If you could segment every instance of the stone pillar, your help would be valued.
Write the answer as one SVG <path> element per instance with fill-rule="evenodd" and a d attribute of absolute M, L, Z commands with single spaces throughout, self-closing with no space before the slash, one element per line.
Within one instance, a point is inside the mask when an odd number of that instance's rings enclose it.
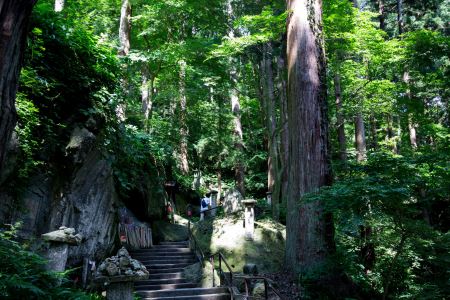
<path fill-rule="evenodd" d="M 65 268 L 68 256 L 68 249 L 69 245 L 76 245 L 81 244 L 82 236 L 78 234 L 75 235 L 75 229 L 62 226 L 58 230 L 44 234 L 42 234 L 42 238 L 49 243 L 49 248 L 46 254 L 44 256 L 48 259 L 47 265 L 47 269 L 52 271 L 61 272 L 65 270 Z"/>
<path fill-rule="evenodd" d="M 61 272 L 65 270 L 65 268 L 68 256 L 68 249 L 69 245 L 67 243 L 51 242 L 50 241 L 50 246 L 45 256 L 45 257 L 48 261 L 46 267 L 47 269 L 52 271 Z"/>
<path fill-rule="evenodd" d="M 217 207 L 217 199 L 218 191 L 216 190 L 211 190 L 211 208 L 213 208 Z M 215 217 L 216 213 L 216 211 L 215 209 L 210 211 L 210 215 L 213 217 Z"/>
<path fill-rule="evenodd" d="M 254 213 L 254 207 L 256 203 L 256 200 L 252 199 L 245 199 L 247 200 L 242 200 L 242 203 L 245 207 L 245 239 L 248 240 L 252 241 L 254 238 L 254 222 L 255 218 Z"/>
<path fill-rule="evenodd" d="M 109 300 L 133 300 L 134 298 L 133 294 L 134 286 L 134 282 L 132 281 L 130 282 L 120 282 L 110 283 L 106 288 L 106 299 Z"/>

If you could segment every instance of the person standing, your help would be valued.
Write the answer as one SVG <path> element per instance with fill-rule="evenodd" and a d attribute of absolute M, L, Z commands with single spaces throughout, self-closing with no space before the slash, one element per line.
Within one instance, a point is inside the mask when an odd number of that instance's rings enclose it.
<path fill-rule="evenodd" d="M 204 220 L 204 217 L 205 211 L 209 209 L 210 201 L 210 193 L 208 192 L 205 196 L 205 197 L 201 199 L 200 208 L 200 221 Z"/>

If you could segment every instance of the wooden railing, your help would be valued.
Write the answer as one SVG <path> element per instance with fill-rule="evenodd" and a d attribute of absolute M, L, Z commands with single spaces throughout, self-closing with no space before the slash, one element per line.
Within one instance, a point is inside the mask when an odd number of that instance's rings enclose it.
<path fill-rule="evenodd" d="M 188 231 L 190 248 L 193 250 L 200 262 L 202 266 L 203 268 L 204 266 L 205 256 L 203 252 L 196 239 L 191 230 L 190 224 L 190 220 L 189 219 L 188 227 Z"/>
<path fill-rule="evenodd" d="M 278 291 L 273 287 L 269 281 L 269 279 L 263 276 L 257 276 L 239 275 L 235 275 L 235 278 L 239 278 L 244 280 L 245 290 L 245 295 L 247 299 L 269 299 L 269 290 L 274 294 L 280 299 L 284 299 L 283 298 Z M 264 298 L 252 296 L 249 295 L 249 286 L 252 281 L 256 281 L 257 280 L 263 280 L 264 284 Z"/>
<path fill-rule="evenodd" d="M 149 248 L 153 247 L 152 240 L 152 233 L 151 228 L 146 227 L 142 226 L 138 226 L 133 224 L 127 224 L 119 223 L 118 230 L 120 241 L 133 249 L 145 248 Z"/>

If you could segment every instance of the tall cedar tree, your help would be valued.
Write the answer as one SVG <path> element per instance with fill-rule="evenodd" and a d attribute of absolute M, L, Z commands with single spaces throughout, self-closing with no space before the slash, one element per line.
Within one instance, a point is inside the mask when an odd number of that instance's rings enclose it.
<path fill-rule="evenodd" d="M 331 217 L 325 214 L 321 202 L 314 202 L 304 203 L 300 200 L 305 193 L 316 191 L 319 187 L 331 184 L 331 173 L 328 152 L 328 125 L 326 109 L 326 94 L 325 59 L 322 30 L 322 9 L 320 0 L 290 0 L 288 4 L 289 16 L 287 32 L 288 104 L 288 118 L 290 142 L 289 164 L 290 168 L 289 183 L 290 188 L 287 205 L 287 223 L 286 264 L 297 272 L 308 272 L 318 269 L 325 264 L 327 259 L 334 249 L 333 227 Z"/>

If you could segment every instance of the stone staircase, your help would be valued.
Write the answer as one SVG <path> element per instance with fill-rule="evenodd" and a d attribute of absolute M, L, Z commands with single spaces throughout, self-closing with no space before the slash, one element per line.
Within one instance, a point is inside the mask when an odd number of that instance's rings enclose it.
<path fill-rule="evenodd" d="M 190 282 L 183 277 L 183 268 L 198 261 L 196 257 L 191 251 L 186 241 L 181 242 L 164 242 L 149 249 L 142 249 L 129 252 L 133 258 L 142 262 L 146 267 L 150 274 L 149 279 L 135 282 L 135 289 L 139 296 L 147 300 L 153 299 L 166 300 L 173 299 L 196 300 L 227 300 L 231 299 L 230 295 L 227 288 L 218 287 L 212 288 L 200 288 L 196 283 Z"/>

